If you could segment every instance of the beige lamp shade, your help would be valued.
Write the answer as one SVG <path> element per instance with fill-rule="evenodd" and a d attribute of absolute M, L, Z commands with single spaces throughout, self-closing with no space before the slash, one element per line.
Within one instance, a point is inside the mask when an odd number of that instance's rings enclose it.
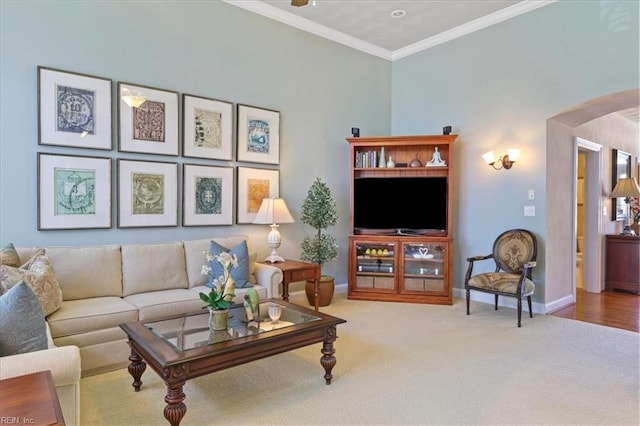
<path fill-rule="evenodd" d="M 611 195 L 612 198 L 624 197 L 627 205 L 627 220 L 621 235 L 635 235 L 635 232 L 631 228 L 630 197 L 639 198 L 640 196 L 640 188 L 635 178 L 623 178 L 618 181 Z"/>
<path fill-rule="evenodd" d="M 624 178 L 619 180 L 616 185 L 611 195 L 612 198 L 625 197 L 640 197 L 640 188 L 635 178 Z"/>
<path fill-rule="evenodd" d="M 253 222 L 255 224 L 270 224 L 293 223 L 294 220 L 283 198 L 264 198 Z"/>
<path fill-rule="evenodd" d="M 279 255 L 276 250 L 281 244 L 281 236 L 278 229 L 280 223 L 293 223 L 294 221 L 284 200 L 280 198 L 264 198 L 262 203 L 254 219 L 253 223 L 258 224 L 269 224 L 271 229 L 267 237 L 268 246 L 272 249 L 270 255 L 264 260 L 271 263 L 284 262 L 284 258 Z"/>

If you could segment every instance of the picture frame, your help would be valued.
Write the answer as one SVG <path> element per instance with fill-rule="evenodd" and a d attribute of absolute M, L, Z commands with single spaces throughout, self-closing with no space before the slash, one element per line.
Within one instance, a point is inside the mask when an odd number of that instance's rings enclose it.
<path fill-rule="evenodd" d="M 113 150 L 112 122 L 112 80 L 101 77 L 56 69 L 42 66 L 37 66 L 38 101 L 38 145 L 51 145 L 102 150 Z"/>
<path fill-rule="evenodd" d="M 238 167 L 237 170 L 237 217 L 236 224 L 252 224 L 259 209 L 263 199 L 270 197 L 279 198 L 279 170 L 273 169 L 266 169 L 243 167 Z"/>
<path fill-rule="evenodd" d="M 37 158 L 38 167 L 37 190 L 37 208 L 38 212 L 37 225 L 37 230 L 107 229 L 112 227 L 111 205 L 112 195 L 111 175 L 112 171 L 112 159 L 105 157 L 93 157 L 42 153 L 38 153 Z"/>
<path fill-rule="evenodd" d="M 616 149 L 612 149 L 612 182 L 611 191 L 613 191 L 619 179 L 631 177 L 631 166 L 632 154 Z M 612 198 L 612 213 L 611 215 L 612 221 L 626 221 L 628 209 L 624 197 L 619 197 L 615 198 Z"/>
<path fill-rule="evenodd" d="M 182 141 L 183 145 L 182 154 L 185 157 L 225 160 L 233 160 L 232 150 L 233 146 L 233 104 L 225 101 L 186 94 L 182 94 L 183 114 L 183 134 Z"/>
<path fill-rule="evenodd" d="M 118 228 L 149 227 L 173 227 L 178 225 L 178 198 L 177 194 L 178 182 L 178 168 L 177 163 L 167 162 L 153 162 L 138 160 L 118 159 Z"/>
<path fill-rule="evenodd" d="M 183 164 L 183 208 L 182 223 L 184 227 L 192 226 L 233 225 L 233 199 L 234 183 L 233 168 L 190 164 Z"/>
<path fill-rule="evenodd" d="M 279 148 L 280 138 L 279 134 L 280 124 L 280 113 L 276 111 L 243 104 L 237 104 L 237 160 L 248 162 L 279 165 Z"/>
<path fill-rule="evenodd" d="M 178 111 L 179 96 L 177 92 L 122 82 L 118 82 L 118 124 L 119 138 L 118 151 L 123 152 L 142 153 L 175 156 L 179 156 Z M 143 98 L 144 102 L 137 107 L 128 105 L 126 99 L 132 96 Z"/>

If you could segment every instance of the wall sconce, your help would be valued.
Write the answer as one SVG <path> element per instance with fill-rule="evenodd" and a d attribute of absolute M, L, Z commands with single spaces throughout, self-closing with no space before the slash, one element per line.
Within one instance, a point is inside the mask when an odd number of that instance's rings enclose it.
<path fill-rule="evenodd" d="M 140 93 L 135 93 L 127 88 L 121 88 L 121 98 L 129 107 L 133 108 L 137 108 L 141 106 L 146 100 Z"/>
<path fill-rule="evenodd" d="M 279 223 L 293 223 L 294 221 L 284 200 L 280 198 L 264 198 L 253 222 L 255 224 L 270 224 L 271 230 L 267 237 L 268 246 L 272 249 L 271 254 L 264 260 L 271 263 L 284 262 L 284 259 L 278 254 L 276 250 L 281 244 L 281 236 L 278 230 Z"/>
<path fill-rule="evenodd" d="M 505 169 L 510 169 L 517 160 L 521 151 L 517 149 L 509 149 L 507 154 L 497 158 L 494 155 L 493 151 L 488 152 L 482 155 L 482 158 L 491 166 L 496 170 Z M 495 164 L 498 163 L 498 166 Z"/>

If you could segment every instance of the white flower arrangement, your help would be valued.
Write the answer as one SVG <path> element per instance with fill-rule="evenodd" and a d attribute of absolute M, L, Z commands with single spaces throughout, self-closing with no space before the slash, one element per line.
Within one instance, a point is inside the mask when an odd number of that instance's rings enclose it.
<path fill-rule="evenodd" d="M 206 303 L 209 308 L 213 310 L 224 310 L 230 307 L 235 296 L 235 282 L 230 275 L 230 271 L 231 267 L 238 267 L 238 263 L 237 256 L 231 255 L 227 252 L 223 252 L 218 255 L 213 255 L 207 251 L 202 252 L 207 259 L 207 263 L 201 267 L 201 275 L 210 275 L 213 279 L 213 287 L 208 295 L 201 292 L 199 294 L 201 300 Z M 223 274 L 218 277 L 213 277 L 210 263 L 215 259 L 223 268 Z"/>

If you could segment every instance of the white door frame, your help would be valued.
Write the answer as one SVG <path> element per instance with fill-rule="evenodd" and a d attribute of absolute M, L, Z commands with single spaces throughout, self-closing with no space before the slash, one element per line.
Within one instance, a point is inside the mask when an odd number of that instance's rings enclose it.
<path fill-rule="evenodd" d="M 578 151 L 585 153 L 586 157 L 584 175 L 584 194 L 583 251 L 583 289 L 588 292 L 599 293 L 603 290 L 602 229 L 602 200 L 601 193 L 602 167 L 602 145 L 576 136 L 574 146 L 574 156 L 575 160 L 573 171 L 574 192 L 573 203 L 574 209 L 573 222 L 574 235 L 573 242 L 573 265 L 576 265 L 577 241 L 577 179 Z M 573 297 L 575 303 L 576 295 L 576 275 L 574 266 L 573 271 Z"/>

